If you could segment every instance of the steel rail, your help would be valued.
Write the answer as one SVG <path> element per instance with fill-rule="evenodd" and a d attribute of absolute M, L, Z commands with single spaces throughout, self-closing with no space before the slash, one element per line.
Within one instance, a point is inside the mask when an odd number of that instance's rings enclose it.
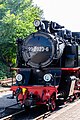
<path fill-rule="evenodd" d="M 25 110 L 20 110 L 22 111 L 19 111 L 10 115 L 7 116 L 0 119 L 1 120 L 12 120 L 12 118 L 21 113 L 25 112 Z"/>
<path fill-rule="evenodd" d="M 44 118 L 46 118 L 51 115 L 51 111 L 49 111 L 33 119 L 36 120 L 44 120 Z"/>

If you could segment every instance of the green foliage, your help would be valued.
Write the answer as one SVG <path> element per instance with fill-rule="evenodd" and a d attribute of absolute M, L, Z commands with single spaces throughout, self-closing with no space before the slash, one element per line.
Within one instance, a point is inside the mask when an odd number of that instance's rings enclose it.
<path fill-rule="evenodd" d="M 10 77 L 10 73 L 8 67 L 2 62 L 0 62 L 0 80 L 4 79 L 6 77 Z M 3 70 L 3 68 L 4 68 L 4 69 Z"/>
<path fill-rule="evenodd" d="M 33 5 L 32 2 L 33 4 L 32 0 L 0 0 L 0 62 L 1 60 L 4 64 L 9 65 L 9 63 L 15 64 L 16 58 L 16 40 L 17 38 L 21 38 L 23 39 L 29 35 L 31 33 L 35 31 L 35 29 L 33 25 L 33 21 L 36 19 L 40 19 L 42 14 L 42 9 L 41 11 L 39 7 Z"/>
<path fill-rule="evenodd" d="M 40 18 L 40 17 L 42 13 L 42 11 L 36 6 L 35 8 L 32 4 L 32 1 L 30 0 L 3 0 L 6 2 L 2 2 L 4 3 L 0 6 L 4 6 L 6 10 L 4 10 L 5 14 L 4 12 L 5 16 L 3 14 L 2 16 L 4 17 L 0 17 L 3 19 L 0 20 L 1 24 L 1 35 L 0 35 L 2 38 L 2 40 L 7 41 L 15 41 L 17 37 L 25 38 L 23 37 L 25 37 L 34 31 L 34 28 L 33 23 L 34 19 L 39 18 Z"/>

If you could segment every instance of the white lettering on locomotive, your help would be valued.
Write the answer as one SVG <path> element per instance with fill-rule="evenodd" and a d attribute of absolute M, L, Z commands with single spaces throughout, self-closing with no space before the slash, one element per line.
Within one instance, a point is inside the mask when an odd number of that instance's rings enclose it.
<path fill-rule="evenodd" d="M 45 52 L 43 51 L 49 52 L 49 47 L 38 46 L 34 46 L 33 48 L 33 46 L 29 46 L 28 49 L 29 52 Z"/>

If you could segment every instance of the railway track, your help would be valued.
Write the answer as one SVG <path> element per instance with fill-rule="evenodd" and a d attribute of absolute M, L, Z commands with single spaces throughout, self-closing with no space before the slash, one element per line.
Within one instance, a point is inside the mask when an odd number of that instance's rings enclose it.
<path fill-rule="evenodd" d="M 0 81 L 0 85 L 3 87 L 7 86 L 11 86 L 13 83 L 14 85 L 16 81 L 15 78 L 11 79 L 13 78 L 9 78 L 1 80 Z"/>
<path fill-rule="evenodd" d="M 8 88 L 0 87 L 0 93 L 10 91 L 10 88 Z"/>
<path fill-rule="evenodd" d="M 80 100 L 75 100 L 75 101 L 71 103 L 67 103 L 66 105 L 63 105 L 59 107 L 58 106 L 56 110 L 52 112 L 48 111 L 49 112 L 46 111 L 43 109 L 46 109 L 42 107 L 40 108 L 29 111 L 21 110 L 16 112 L 9 115 L 6 115 L 6 117 L 2 117 L 0 120 L 25 120 L 23 119 L 28 120 L 43 120 L 52 115 L 52 113 L 55 117 L 55 113 L 56 114 L 60 111 L 64 112 L 65 111 L 65 107 L 66 109 L 68 105 L 69 106 L 69 105 L 72 106 L 78 102 L 80 102 Z M 43 110 L 45 111 L 44 112 L 42 112 Z M 70 108 L 72 107 L 69 107 L 69 109 Z M 20 119 L 19 117 L 20 115 Z M 35 112 L 34 113 L 34 111 L 35 111 Z M 36 111 L 37 111 L 37 112 L 36 113 Z M 27 115 L 26 116 L 26 114 L 27 114 Z"/>
<path fill-rule="evenodd" d="M 43 107 L 43 113 L 42 111 L 42 107 L 39 108 L 37 108 L 25 109 L 18 111 L 15 112 L 11 114 L 10 112 L 10 114 L 5 116 L 6 117 L 1 117 L 1 119 L 0 120 L 25 120 L 23 119 L 28 120 L 34 120 L 32 119 L 37 120 L 43 119 L 49 116 L 50 114 L 50 110 L 49 112 L 45 112 Z M 37 110 L 37 114 L 36 112 Z M 7 109 L 7 111 L 8 111 L 8 110 Z"/>
<path fill-rule="evenodd" d="M 70 109 L 77 104 L 80 103 L 80 100 L 77 100 L 71 103 L 67 103 L 66 105 L 61 106 L 54 111 L 52 113 L 51 111 L 45 112 L 37 117 L 36 116 L 32 117 L 28 117 L 32 115 L 31 114 L 27 115 L 25 114 L 28 113 L 24 110 L 21 110 L 17 112 L 2 118 L 0 120 L 43 120 L 46 119 L 44 120 L 50 119 L 47 117 L 51 117 L 53 115 L 52 119 L 53 118 L 54 118 L 63 113 Z M 40 111 L 39 110 L 39 112 L 40 112 Z M 17 116 L 17 117 L 16 118 L 16 116 Z M 17 118 L 18 118 L 19 119 L 17 119 Z"/>
<path fill-rule="evenodd" d="M 20 110 L 22 111 L 19 111 L 10 115 L 7 116 L 0 119 L 1 120 L 13 120 L 15 116 L 20 114 L 26 111 L 24 110 Z"/>
<path fill-rule="evenodd" d="M 21 114 L 25 112 L 25 110 L 22 110 L 20 111 L 7 116 L 0 119 L 1 120 L 15 120 L 15 117 L 20 115 Z M 33 119 L 36 120 L 44 120 L 44 118 L 46 118 L 51 115 L 51 114 L 50 110 L 49 112 L 47 112 Z M 23 117 L 22 119 L 24 119 Z M 27 117 L 26 119 L 28 119 Z M 29 120 L 30 120 L 30 119 L 29 118 Z"/>
<path fill-rule="evenodd" d="M 52 114 L 51 113 L 50 111 L 48 112 L 47 112 L 35 118 L 34 120 L 43 120 Z"/>

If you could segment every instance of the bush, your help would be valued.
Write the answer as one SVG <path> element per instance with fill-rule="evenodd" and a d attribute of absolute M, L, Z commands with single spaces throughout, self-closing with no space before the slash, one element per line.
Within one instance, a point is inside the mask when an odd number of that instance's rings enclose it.
<path fill-rule="evenodd" d="M 0 80 L 3 79 L 7 78 L 5 77 L 10 77 L 11 75 L 9 71 L 9 67 L 2 62 L 0 60 Z"/>

